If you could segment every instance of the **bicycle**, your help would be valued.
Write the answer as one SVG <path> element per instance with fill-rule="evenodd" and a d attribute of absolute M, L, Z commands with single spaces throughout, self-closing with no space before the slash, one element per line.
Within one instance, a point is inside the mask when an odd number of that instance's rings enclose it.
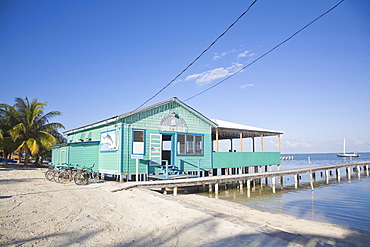
<path fill-rule="evenodd" d="M 91 181 L 97 183 L 99 180 L 99 174 L 93 170 L 93 168 L 95 165 L 94 163 L 93 166 L 89 167 L 85 167 L 79 170 L 74 174 L 73 179 L 76 185 L 86 185 L 90 183 Z"/>
<path fill-rule="evenodd" d="M 54 180 L 55 182 L 55 178 L 56 174 L 57 174 L 65 167 L 69 165 L 66 163 L 64 163 L 60 166 L 50 165 L 47 172 L 45 174 L 45 178 L 50 181 Z"/>
<path fill-rule="evenodd" d="M 78 170 L 78 169 L 70 165 L 68 167 L 64 168 L 65 169 L 55 175 L 55 181 L 56 181 L 63 184 L 67 183 L 73 180 L 73 177 Z M 77 165 L 76 165 L 77 167 L 79 166 Z"/>

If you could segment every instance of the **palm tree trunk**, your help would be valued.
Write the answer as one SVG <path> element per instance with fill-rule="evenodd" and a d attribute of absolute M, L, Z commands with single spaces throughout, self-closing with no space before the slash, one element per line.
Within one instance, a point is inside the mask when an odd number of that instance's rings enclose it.
<path fill-rule="evenodd" d="M 8 152 L 4 150 L 4 164 L 7 165 L 8 163 L 8 159 L 9 153 Z"/>
<path fill-rule="evenodd" d="M 24 166 L 27 166 L 28 164 L 29 155 L 28 152 L 25 152 L 25 157 Z"/>

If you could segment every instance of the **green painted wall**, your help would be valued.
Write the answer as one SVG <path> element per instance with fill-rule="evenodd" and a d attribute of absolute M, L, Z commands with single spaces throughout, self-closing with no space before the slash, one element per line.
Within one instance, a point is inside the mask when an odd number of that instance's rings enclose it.
<path fill-rule="evenodd" d="M 65 163 L 69 164 L 68 163 L 68 147 L 66 146 L 62 146 L 64 147 L 54 148 L 52 150 L 52 162 L 55 166 L 59 166 Z"/>
<path fill-rule="evenodd" d="M 109 173 L 113 174 L 120 173 L 121 145 L 120 145 L 122 138 L 121 134 L 122 128 L 122 123 L 119 121 L 93 128 L 88 128 L 66 136 L 69 143 L 68 147 L 69 151 L 69 163 L 73 165 L 76 164 L 82 165 L 90 167 L 94 163 L 96 164 L 94 168 L 99 167 L 99 171 L 103 171 L 105 173 Z M 101 132 L 114 131 L 111 133 L 115 133 L 117 149 L 112 151 L 104 152 L 100 151 Z M 94 147 L 89 149 L 88 142 L 97 142 Z M 83 140 L 85 142 L 80 142 Z"/>
<path fill-rule="evenodd" d="M 136 160 L 131 158 L 133 147 L 133 129 L 145 130 L 145 151 L 143 159 L 139 160 L 139 174 L 146 173 L 150 150 L 150 134 L 172 134 L 172 140 L 173 146 L 172 150 L 173 164 L 178 167 L 182 171 L 196 171 L 198 168 L 198 160 L 200 160 L 201 170 L 208 170 L 216 168 L 239 167 L 248 166 L 271 165 L 280 164 L 280 153 L 276 152 L 250 153 L 220 153 L 212 152 L 211 130 L 212 126 L 195 112 L 187 108 L 176 102 L 171 102 L 164 105 L 155 107 L 109 123 L 88 126 L 67 136 L 68 146 L 64 147 L 64 153 L 61 146 L 59 149 L 53 149 L 53 163 L 61 163 L 65 160 L 71 165 L 77 164 L 86 166 L 90 166 L 95 163 L 100 172 L 108 174 L 136 174 Z M 177 143 L 178 133 L 174 132 L 167 132 L 160 129 L 161 122 L 166 116 L 175 113 L 179 116 L 186 122 L 188 134 L 203 135 L 203 155 L 177 155 Z M 107 152 L 101 151 L 103 141 L 101 138 L 104 132 L 111 132 L 115 134 L 117 148 Z"/>
<path fill-rule="evenodd" d="M 91 167 L 94 165 L 93 169 L 98 172 L 99 164 L 99 143 L 94 142 L 92 143 L 80 143 L 70 144 L 69 147 L 69 162 L 72 166 L 76 166 L 77 165 L 80 167 Z"/>
<path fill-rule="evenodd" d="M 201 163 L 202 169 L 207 170 L 211 168 L 211 125 L 192 112 L 175 102 L 173 102 L 162 106 L 150 109 L 128 117 L 124 119 L 124 147 L 122 158 L 123 168 L 122 170 L 124 174 L 136 174 L 136 159 L 131 159 L 132 149 L 132 137 L 133 129 L 145 129 L 145 151 L 144 160 L 140 160 L 139 169 L 139 173 L 146 173 L 147 165 L 147 161 L 149 158 L 149 151 L 150 134 L 174 134 L 173 137 L 174 147 L 172 151 L 172 154 L 174 158 L 174 165 L 178 166 L 180 159 L 201 159 Z M 159 127 L 162 119 L 173 112 L 180 116 L 187 123 L 188 133 L 197 134 L 203 134 L 203 145 L 204 155 L 200 156 L 177 156 L 177 134 L 173 132 L 169 132 L 159 131 Z M 186 170 L 197 170 L 197 160 L 192 160 L 181 167 Z"/>
<path fill-rule="evenodd" d="M 254 166 L 275 165 L 280 164 L 280 152 L 213 152 L 213 169 L 219 168 L 242 167 L 250 166 Z"/>

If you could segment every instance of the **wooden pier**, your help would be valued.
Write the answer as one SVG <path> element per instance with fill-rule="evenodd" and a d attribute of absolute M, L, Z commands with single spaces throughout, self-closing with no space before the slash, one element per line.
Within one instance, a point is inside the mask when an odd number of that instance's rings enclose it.
<path fill-rule="evenodd" d="M 135 182 L 128 182 L 119 184 L 118 188 L 110 190 L 113 192 L 135 188 L 139 187 L 156 188 L 173 188 L 173 193 L 176 197 L 178 187 L 196 186 L 203 185 L 214 185 L 214 193 L 218 193 L 218 187 L 220 183 L 235 182 L 240 182 L 241 186 L 245 182 L 248 189 L 251 189 L 251 182 L 258 179 L 267 178 L 271 178 L 270 181 L 274 191 L 276 182 L 275 181 L 277 176 L 279 179 L 278 183 L 282 183 L 282 179 L 284 176 L 293 175 L 295 182 L 295 187 L 298 188 L 300 174 L 309 173 L 311 185 L 313 190 L 313 181 L 316 176 L 316 172 L 321 172 L 325 174 L 326 183 L 329 183 L 329 176 L 333 172 L 329 170 L 336 170 L 336 178 L 339 182 L 341 178 L 340 171 L 341 168 L 345 168 L 347 179 L 351 179 L 351 169 L 356 172 L 360 178 L 361 169 L 362 167 L 365 175 L 369 177 L 369 166 L 370 162 L 363 162 L 342 164 L 302 168 L 276 171 L 270 171 L 246 174 L 226 175 L 191 178 L 186 179 L 170 180 L 149 181 Z M 213 192 L 213 186 L 210 186 L 210 192 Z"/>

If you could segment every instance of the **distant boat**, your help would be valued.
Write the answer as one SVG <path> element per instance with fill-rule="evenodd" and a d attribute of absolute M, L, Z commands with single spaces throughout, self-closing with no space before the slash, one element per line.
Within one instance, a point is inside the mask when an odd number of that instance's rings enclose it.
<path fill-rule="evenodd" d="M 361 156 L 356 152 L 352 153 L 346 153 L 345 148 L 346 144 L 345 146 L 345 137 L 344 140 L 343 154 L 337 154 L 338 157 L 357 157 Z"/>

